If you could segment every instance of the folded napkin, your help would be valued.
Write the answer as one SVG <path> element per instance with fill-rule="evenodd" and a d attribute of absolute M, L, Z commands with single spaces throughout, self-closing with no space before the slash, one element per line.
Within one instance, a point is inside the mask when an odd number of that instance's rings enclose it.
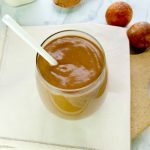
<path fill-rule="evenodd" d="M 106 91 L 103 97 L 104 101 L 96 112 L 86 118 L 79 120 L 64 120 L 54 115 L 47 110 L 40 99 L 36 86 L 35 77 L 35 52 L 12 32 L 8 29 L 6 29 L 5 35 L 1 41 L 4 41 L 1 47 L 0 57 L 1 61 L 0 68 L 0 139 L 0 147 L 5 141 L 8 145 L 9 141 L 11 145 L 19 149 L 26 147 L 26 146 L 31 147 L 32 150 L 37 148 L 50 149 L 50 146 L 54 146 L 57 149 L 70 149 L 75 148 L 82 149 L 113 150 L 130 150 L 130 74 L 129 51 L 129 46 L 126 34 L 126 30 L 122 28 L 90 23 L 82 24 L 57 26 L 28 27 L 24 28 L 40 43 L 50 35 L 60 30 L 69 29 L 78 29 L 89 33 L 99 40 L 105 51 L 107 61 L 109 74 L 108 75 L 109 79 Z"/>

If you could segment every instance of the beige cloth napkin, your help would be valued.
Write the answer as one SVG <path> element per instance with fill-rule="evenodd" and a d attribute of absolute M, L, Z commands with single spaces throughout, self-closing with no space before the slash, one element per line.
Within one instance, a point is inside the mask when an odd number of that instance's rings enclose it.
<path fill-rule="evenodd" d="M 49 149 L 51 144 L 63 146 L 66 146 L 66 150 L 74 147 L 82 149 L 115 150 L 130 150 L 130 75 L 129 52 L 129 46 L 126 34 L 126 30 L 122 28 L 114 27 L 103 25 L 88 23 L 86 24 L 66 25 L 60 26 L 26 27 L 26 30 L 41 43 L 46 38 L 54 32 L 65 29 L 78 29 L 90 33 L 98 39 L 105 50 L 109 73 L 109 80 L 103 103 L 95 113 L 85 119 L 73 121 L 59 118 L 49 112 L 42 103 L 38 94 L 35 81 L 35 55 L 34 51 L 13 33 L 7 28 L 5 39 L 1 50 L 0 83 L 0 144 L 1 146 L 6 139 L 6 143 L 12 142 L 16 141 L 15 147 L 19 149 L 23 148 L 29 144 L 33 150 L 36 147 L 38 142 L 38 148 L 45 146 L 44 149 Z M 26 142 L 20 142 L 19 146 L 16 145 L 21 140 Z M 60 149 L 58 146 L 56 149 Z"/>

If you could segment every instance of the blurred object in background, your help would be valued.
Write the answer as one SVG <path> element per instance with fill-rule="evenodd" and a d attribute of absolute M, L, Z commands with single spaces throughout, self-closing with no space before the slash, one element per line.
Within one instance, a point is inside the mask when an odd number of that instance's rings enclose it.
<path fill-rule="evenodd" d="M 36 0 L 4 0 L 8 5 L 16 7 L 17 6 L 24 5 L 25 4 L 30 3 Z"/>
<path fill-rule="evenodd" d="M 72 7 L 80 3 L 81 0 L 53 0 L 55 4 L 61 7 L 68 8 L 68 7 Z"/>

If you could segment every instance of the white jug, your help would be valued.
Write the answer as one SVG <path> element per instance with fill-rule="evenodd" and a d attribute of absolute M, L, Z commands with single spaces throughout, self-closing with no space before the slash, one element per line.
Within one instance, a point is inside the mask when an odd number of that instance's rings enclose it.
<path fill-rule="evenodd" d="M 35 0 L 4 0 L 8 5 L 13 6 L 18 6 L 26 4 L 34 1 Z"/>

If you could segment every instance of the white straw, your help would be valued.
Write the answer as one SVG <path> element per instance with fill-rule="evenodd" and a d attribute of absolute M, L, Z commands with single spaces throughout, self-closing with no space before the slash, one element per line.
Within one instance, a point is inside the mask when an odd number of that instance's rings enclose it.
<path fill-rule="evenodd" d="M 21 38 L 29 45 L 38 53 L 46 60 L 47 60 L 47 63 L 48 61 L 50 65 L 54 66 L 58 64 L 58 62 L 48 53 L 30 36 L 15 20 L 8 15 L 5 15 L 2 19 L 3 22 L 8 26 Z"/>

